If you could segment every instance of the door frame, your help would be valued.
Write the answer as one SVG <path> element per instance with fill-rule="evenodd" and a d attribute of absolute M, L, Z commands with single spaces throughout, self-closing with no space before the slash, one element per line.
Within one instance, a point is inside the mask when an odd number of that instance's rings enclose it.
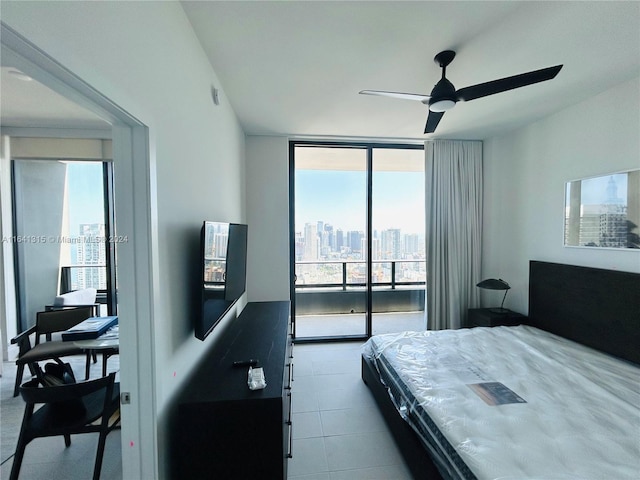
<path fill-rule="evenodd" d="M 373 149 L 393 149 L 424 150 L 424 143 L 388 143 L 376 141 L 298 140 L 292 138 L 289 142 L 289 199 L 290 281 L 291 314 L 292 322 L 293 339 L 298 343 L 316 343 L 350 341 L 359 341 L 370 338 L 372 333 L 372 285 L 370 281 L 372 277 L 373 213 L 372 203 L 373 199 Z M 367 239 L 366 250 L 366 268 L 367 272 L 366 289 L 365 334 L 329 337 L 306 337 L 296 339 L 295 272 L 295 146 L 312 146 L 324 148 L 349 148 L 367 150 L 366 165 L 367 198 L 366 203 L 366 235 Z"/>
<path fill-rule="evenodd" d="M 121 318 L 130 318 L 136 321 L 120 323 L 120 363 L 128 366 L 120 372 L 121 390 L 130 393 L 130 404 L 121 406 L 122 423 L 121 440 L 123 478 L 158 478 L 155 367 L 153 353 L 153 311 L 159 305 L 152 286 L 157 284 L 157 238 L 154 227 L 156 220 L 155 180 L 149 130 L 144 124 L 96 90 L 27 39 L 0 21 L 0 43 L 3 65 L 11 65 L 61 95 L 96 114 L 112 125 L 111 136 L 113 143 L 113 163 L 117 171 L 114 177 L 114 188 L 118 193 L 114 200 L 117 221 L 114 227 L 119 234 L 127 235 L 128 242 L 118 245 L 118 276 L 119 280 L 118 313 Z M 2 303 L 2 313 L 5 318 L 16 318 L 7 301 Z M 7 291 L 7 282 L 14 282 L 3 273 L 2 284 Z M 3 250 L 3 264 L 7 266 L 8 261 Z"/>

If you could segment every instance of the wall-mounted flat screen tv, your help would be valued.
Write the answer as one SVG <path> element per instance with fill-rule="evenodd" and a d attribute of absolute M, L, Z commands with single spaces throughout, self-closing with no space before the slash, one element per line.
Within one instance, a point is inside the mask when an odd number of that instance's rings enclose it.
<path fill-rule="evenodd" d="M 205 221 L 202 226 L 200 238 L 200 260 L 201 264 L 199 284 L 202 290 L 200 315 L 196 317 L 195 328 L 195 337 L 203 341 L 242 295 L 245 291 L 246 283 L 246 271 L 247 237 L 248 229 L 247 225 L 241 224 Z"/>

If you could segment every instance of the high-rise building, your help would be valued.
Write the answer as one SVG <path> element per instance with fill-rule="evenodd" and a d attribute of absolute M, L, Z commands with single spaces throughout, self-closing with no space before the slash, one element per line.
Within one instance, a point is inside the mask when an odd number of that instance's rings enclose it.
<path fill-rule="evenodd" d="M 381 232 L 381 251 L 382 259 L 388 259 L 390 260 L 401 259 L 401 254 L 400 229 L 388 229 Z"/>
<path fill-rule="evenodd" d="M 361 244 L 365 234 L 361 231 L 347 231 L 347 245 L 351 250 L 353 252 L 361 252 Z"/>
<path fill-rule="evenodd" d="M 319 240 L 318 235 L 317 226 L 310 223 L 305 224 L 304 239 L 304 257 L 303 259 L 308 261 L 317 260 L 319 257 Z"/>
<path fill-rule="evenodd" d="M 325 224 L 324 229 L 325 236 L 326 240 L 326 245 L 323 241 L 323 246 L 327 246 L 329 249 L 329 251 L 335 251 L 335 239 L 333 226 L 329 224 Z"/>
<path fill-rule="evenodd" d="M 344 240 L 344 234 L 342 229 L 338 228 L 335 233 L 335 251 L 340 252 L 345 245 Z"/>
<path fill-rule="evenodd" d="M 424 252 L 424 236 L 417 234 L 403 234 L 404 254 L 404 258 L 411 258 Z"/>
<path fill-rule="evenodd" d="M 295 232 L 295 255 L 296 261 L 300 261 L 303 259 L 304 255 L 305 242 L 304 241 L 304 234 L 301 232 Z"/>
<path fill-rule="evenodd" d="M 372 259 L 373 261 L 382 259 L 381 250 L 381 243 L 379 238 L 373 238 L 372 243 Z"/>
<path fill-rule="evenodd" d="M 222 258 L 226 259 L 226 255 L 228 244 L 228 239 L 229 237 L 227 233 L 218 233 L 214 235 L 214 246 L 217 258 Z"/>
<path fill-rule="evenodd" d="M 618 197 L 618 186 L 612 175 L 607 184 L 602 203 L 580 205 L 580 214 L 578 244 L 585 246 L 593 246 L 623 248 L 627 246 L 628 228 L 627 204 L 624 199 Z M 565 236 L 569 236 L 570 223 L 566 221 Z"/>
<path fill-rule="evenodd" d="M 81 268 L 77 268 L 77 274 L 75 287 L 79 289 L 86 288 L 106 289 L 106 259 L 105 236 L 105 224 L 80 224 L 78 241 L 76 245 L 76 257 L 77 265 Z"/>

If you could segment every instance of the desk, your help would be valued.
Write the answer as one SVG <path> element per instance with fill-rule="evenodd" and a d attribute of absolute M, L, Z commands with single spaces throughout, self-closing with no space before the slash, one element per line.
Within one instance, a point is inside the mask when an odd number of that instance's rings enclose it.
<path fill-rule="evenodd" d="M 111 356 L 119 353 L 119 329 L 117 324 L 108 330 L 102 335 L 96 339 L 78 340 L 73 342 L 75 346 L 83 349 L 88 350 L 92 353 L 101 353 L 103 357 L 102 372 L 102 377 L 106 376 L 106 371 L 107 359 Z M 89 378 L 89 367 L 87 364 L 86 378 Z"/>

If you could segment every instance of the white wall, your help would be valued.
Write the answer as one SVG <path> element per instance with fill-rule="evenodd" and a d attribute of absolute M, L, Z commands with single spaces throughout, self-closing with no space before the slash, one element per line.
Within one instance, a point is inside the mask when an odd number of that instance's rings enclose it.
<path fill-rule="evenodd" d="M 66 233 L 63 212 L 67 186 L 67 164 L 57 161 L 45 162 L 36 160 L 16 162 L 14 169 L 16 175 L 14 186 L 14 208 L 19 234 L 36 238 L 46 238 L 60 236 Z M 18 270 L 21 281 L 20 302 L 26 314 L 20 321 L 22 330 L 35 325 L 36 312 L 43 310 L 43 305 L 50 305 L 58 292 L 58 281 L 60 274 L 60 259 L 61 245 L 54 242 L 18 242 L 15 246 L 20 264 Z"/>
<path fill-rule="evenodd" d="M 8 348 L 9 340 L 17 334 L 17 316 L 16 293 L 15 284 L 10 279 L 15 278 L 13 248 L 13 243 L 4 240 L 13 236 L 13 231 L 11 205 L 11 180 L 10 167 L 11 149 L 9 137 L 2 135 L 0 140 L 0 235 L 3 239 L 0 245 L 0 267 L 3 271 L 0 275 L 0 316 L 5 318 L 0 323 L 0 341 L 2 341 L 2 358 L 3 362 L 8 360 Z"/>
<path fill-rule="evenodd" d="M 248 136 L 246 141 L 247 185 L 247 215 L 249 227 L 247 289 L 249 301 L 289 300 L 289 175 L 288 139 L 284 137 Z"/>
<path fill-rule="evenodd" d="M 246 222 L 244 155 L 244 134 L 221 88 L 221 105 L 215 108 L 211 99 L 211 86 L 222 87 L 199 44 L 178 2 L 2 2 L 2 20 L 96 89 L 149 127 L 151 160 L 150 171 L 152 197 L 149 204 L 155 218 L 150 249 L 157 244 L 157 250 L 148 254 L 158 283 L 154 289 L 153 352 L 135 352 L 140 355 L 155 355 L 155 369 L 146 375 L 156 375 L 155 405 L 149 405 L 146 411 L 158 419 L 159 472 L 148 477 L 165 478 L 166 415 L 172 399 L 194 366 L 216 338 L 215 332 L 205 343 L 193 338 L 190 290 L 196 265 L 199 229 L 203 220 Z M 125 462 L 125 478 L 138 478 L 140 474 L 126 470 L 130 466 Z M 123 429 L 123 445 L 129 445 Z M 114 176 L 119 175 L 117 162 L 114 167 Z M 132 183 L 128 188 L 135 189 L 141 187 Z M 145 437 L 139 442 L 155 442 Z M 143 458 L 145 464 L 154 459 Z M 136 320 L 121 318 L 121 322 Z"/>
<path fill-rule="evenodd" d="M 506 306 L 522 313 L 528 312 L 528 263 L 530 259 L 635 272 L 640 272 L 640 252 L 563 247 L 564 184 L 570 180 L 640 167 L 640 117 L 638 107 L 640 103 L 640 79 L 636 78 L 588 100 L 522 129 L 484 142 L 484 161 L 485 193 L 483 239 L 483 278 L 499 277 L 508 281 L 513 287 L 507 298 Z"/>

